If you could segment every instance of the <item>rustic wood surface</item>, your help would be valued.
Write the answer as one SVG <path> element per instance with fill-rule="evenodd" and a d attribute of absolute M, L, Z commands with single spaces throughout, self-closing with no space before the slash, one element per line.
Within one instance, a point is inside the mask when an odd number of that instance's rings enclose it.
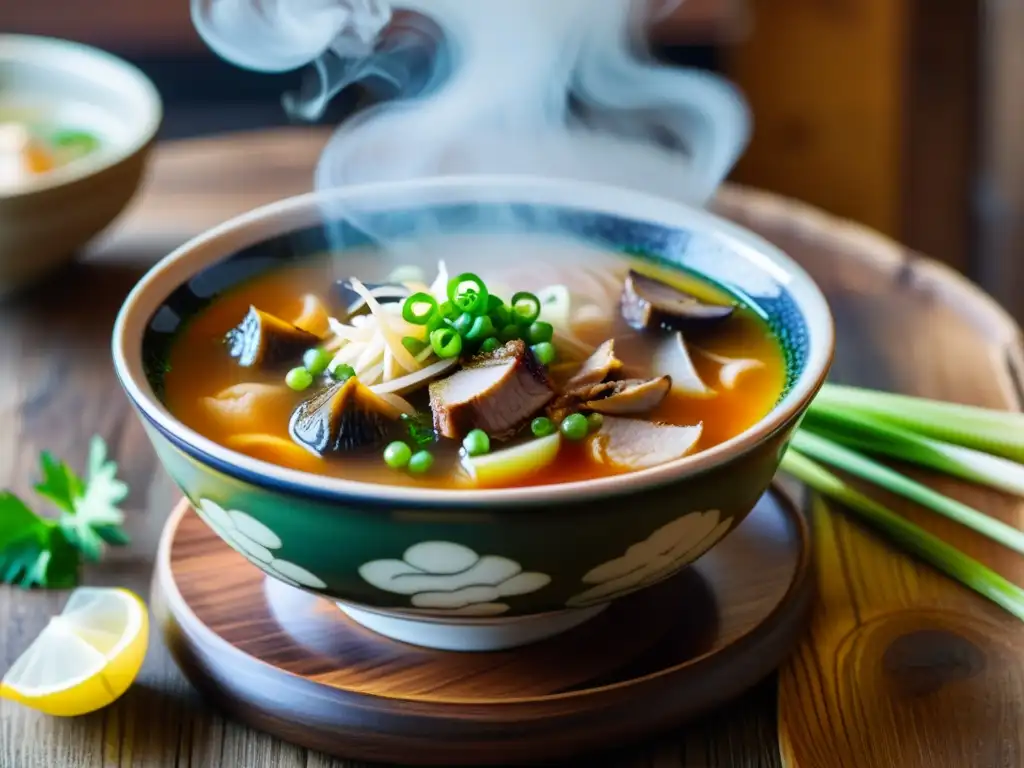
<path fill-rule="evenodd" d="M 348 618 L 332 602 L 272 580 L 226 544 L 182 500 L 168 521 L 157 554 L 150 607 L 174 658 L 199 691 L 238 720 L 298 744 L 344 757 L 434 766 L 485 765 L 547 761 L 604 753 L 608 748 L 639 743 L 730 701 L 773 673 L 805 631 L 814 593 L 809 531 L 804 516 L 784 494 L 767 494 L 733 534 L 677 577 L 623 600 L 571 632 L 519 649 L 484 654 L 448 652 L 415 647 L 374 634 Z"/>
<path fill-rule="evenodd" d="M 776 684 L 766 684 L 722 710 L 645 747 L 607 756 L 602 766 L 725 766 L 745 768 L 780 765 L 775 691 L 779 690 L 781 741 L 786 765 L 802 768 L 860 767 L 983 768 L 1024 764 L 1024 688 L 1019 630 L 1010 620 L 967 591 L 907 559 L 847 519 L 815 509 L 821 597 L 811 632 Z M 109 360 L 108 335 L 120 301 L 147 266 L 187 236 L 260 203 L 308 190 L 324 134 L 298 132 L 229 137 L 162 147 L 145 193 L 118 228 L 88 258 L 17 301 L 0 307 L 0 486 L 29 495 L 39 448 L 47 448 L 81 466 L 90 434 L 98 431 L 109 440 L 131 485 L 127 525 L 135 542 L 85 573 L 87 583 L 124 585 L 146 595 L 159 533 L 177 494 L 157 462 L 116 383 Z M 1017 409 L 1020 404 L 1017 375 L 1022 358 L 1017 329 L 996 306 L 954 274 L 869 232 L 777 197 L 728 188 L 716 208 L 786 248 L 810 270 L 828 295 L 836 316 L 839 343 L 833 379 L 970 403 Z M 279 741 L 220 716 L 187 685 L 155 634 L 143 673 L 128 695 L 107 710 L 80 719 L 56 721 L 5 702 L 0 705 L 0 766 L 14 768 L 129 766 L 355 767 Z M 0 589 L 0 668 L 6 668 L 62 605 L 65 594 Z M 1020 582 L 1024 580 L 1022 561 L 945 521 L 908 508 L 909 516 Z M 1007 498 L 944 481 L 936 485 L 1011 522 L 1021 523 L 1021 507 Z"/>

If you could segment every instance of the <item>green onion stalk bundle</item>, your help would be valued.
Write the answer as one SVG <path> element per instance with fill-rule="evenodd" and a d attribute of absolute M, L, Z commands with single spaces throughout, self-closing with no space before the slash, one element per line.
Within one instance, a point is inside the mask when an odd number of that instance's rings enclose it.
<path fill-rule="evenodd" d="M 909 478 L 873 458 L 888 457 L 1024 497 L 1024 431 L 1024 415 L 827 383 L 812 403 L 783 460 L 781 468 L 818 493 L 837 502 L 894 541 L 898 545 L 1024 620 L 1024 590 L 944 541 L 913 524 L 855 488 L 827 467 L 833 467 L 919 504 L 1024 555 L 1024 535 L 1022 531 Z"/>

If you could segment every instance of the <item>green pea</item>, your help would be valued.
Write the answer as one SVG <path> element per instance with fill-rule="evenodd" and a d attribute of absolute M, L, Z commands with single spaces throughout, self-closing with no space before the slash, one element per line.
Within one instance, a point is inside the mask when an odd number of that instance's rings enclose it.
<path fill-rule="evenodd" d="M 556 358 L 556 352 L 554 346 L 549 342 L 542 342 L 531 347 L 534 355 L 541 364 L 546 366 L 552 364 Z"/>
<path fill-rule="evenodd" d="M 314 376 L 318 376 L 326 370 L 332 359 L 330 353 L 318 348 L 313 348 L 306 351 L 303 356 L 303 364 L 308 371 Z"/>
<path fill-rule="evenodd" d="M 531 430 L 534 436 L 539 437 L 543 437 L 548 436 L 554 433 L 556 429 L 554 422 L 549 417 L 537 417 L 531 421 Z"/>
<path fill-rule="evenodd" d="M 288 387 L 296 391 L 303 391 L 309 388 L 313 382 L 313 374 L 308 371 L 305 367 L 297 367 L 290 370 L 285 377 L 285 381 Z"/>
<path fill-rule="evenodd" d="M 489 354 L 498 349 L 501 345 L 500 341 L 496 337 L 492 336 L 484 340 L 480 348 L 481 353 Z"/>
<path fill-rule="evenodd" d="M 579 413 L 573 413 L 568 416 L 561 422 L 560 429 L 564 437 L 573 441 L 579 441 L 584 439 L 587 435 L 589 431 L 589 425 L 586 417 Z"/>
<path fill-rule="evenodd" d="M 463 441 L 463 447 L 469 456 L 476 456 L 488 453 L 490 449 L 490 439 L 486 432 L 480 429 L 474 429 L 467 434 Z"/>
<path fill-rule="evenodd" d="M 599 430 L 603 424 L 603 414 L 595 412 L 587 415 L 587 420 L 590 432 L 595 432 Z"/>
<path fill-rule="evenodd" d="M 408 465 L 412 456 L 412 451 L 406 443 L 400 441 L 396 441 L 391 443 L 385 448 L 383 456 L 386 464 L 393 469 L 400 469 Z"/>
<path fill-rule="evenodd" d="M 408 464 L 408 472 L 415 474 L 424 474 L 430 469 L 434 462 L 434 456 L 429 450 L 421 450 L 411 455 Z"/>
<path fill-rule="evenodd" d="M 356 372 L 352 366 L 346 363 L 341 363 L 331 368 L 329 372 L 332 378 L 338 381 L 345 381 L 355 376 Z"/>
<path fill-rule="evenodd" d="M 552 341 L 554 330 L 552 324 L 542 321 L 536 321 L 530 325 L 527 331 L 527 339 L 532 344 L 537 344 Z"/>

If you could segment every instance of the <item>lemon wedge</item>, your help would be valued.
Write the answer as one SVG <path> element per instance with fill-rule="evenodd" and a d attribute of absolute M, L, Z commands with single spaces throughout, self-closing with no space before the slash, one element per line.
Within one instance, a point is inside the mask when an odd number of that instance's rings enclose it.
<path fill-rule="evenodd" d="M 128 590 L 117 588 L 80 588 L 73 591 L 62 613 L 55 617 L 17 660 L 0 682 L 0 696 L 52 715 L 73 716 L 92 712 L 110 704 L 122 695 L 136 678 L 144 659 L 148 641 L 149 618 L 146 606 L 138 596 Z"/>

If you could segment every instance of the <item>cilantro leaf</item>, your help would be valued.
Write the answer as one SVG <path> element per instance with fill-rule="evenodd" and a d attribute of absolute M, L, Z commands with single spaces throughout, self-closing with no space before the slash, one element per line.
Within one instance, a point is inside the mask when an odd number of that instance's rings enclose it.
<path fill-rule="evenodd" d="M 67 512 L 74 512 L 74 498 L 82 494 L 82 481 L 67 464 L 54 458 L 50 453 L 43 451 L 40 457 L 42 480 L 35 487 L 36 492 L 52 501 L 57 507 Z"/>
<path fill-rule="evenodd" d="M 92 561 L 100 560 L 107 545 L 125 545 L 130 540 L 121 527 L 125 517 L 118 505 L 128 494 L 128 486 L 116 477 L 117 464 L 107 458 L 107 448 L 101 437 L 95 436 L 91 442 L 85 482 L 65 463 L 44 452 L 40 457 L 42 478 L 35 488 L 39 494 L 53 503 L 62 513 L 56 521 L 40 517 L 11 492 L 0 492 L 0 583 L 10 583 L 26 587 L 39 586 L 55 588 L 70 587 L 76 585 L 81 555 Z"/>

